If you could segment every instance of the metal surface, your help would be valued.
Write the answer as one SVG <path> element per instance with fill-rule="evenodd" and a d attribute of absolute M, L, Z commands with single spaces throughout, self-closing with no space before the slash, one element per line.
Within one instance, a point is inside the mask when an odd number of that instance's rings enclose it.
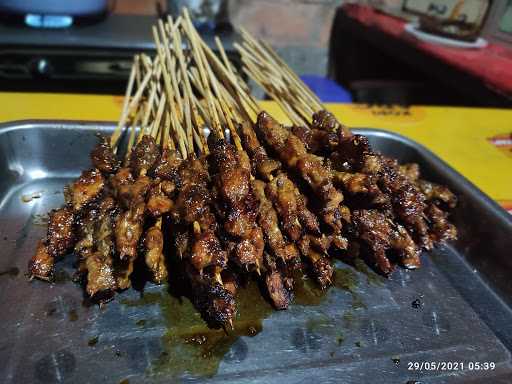
<path fill-rule="evenodd" d="M 374 148 L 401 160 L 418 162 L 426 178 L 448 185 L 459 196 L 460 202 L 453 215 L 461 238 L 455 243 L 424 255 L 422 268 L 416 271 L 398 270 L 386 281 L 346 265 L 338 266 L 356 277 L 350 290 L 333 288 L 315 306 L 295 304 L 287 311 L 266 313 L 261 332 L 255 336 L 235 338 L 220 358 L 217 373 L 209 377 L 180 372 L 181 381 L 196 381 L 244 383 L 405 383 L 410 380 L 419 380 L 423 383 L 509 383 L 512 379 L 511 355 L 512 343 L 511 278 L 512 220 L 504 211 L 461 176 L 423 147 L 395 134 L 367 129 L 358 131 L 368 135 Z M 175 362 L 180 356 L 162 354 L 168 329 L 179 326 L 172 314 L 180 313 L 180 308 L 167 308 L 164 300 L 148 300 L 141 306 L 128 305 L 141 294 L 133 290 L 123 292 L 104 308 L 82 306 L 83 290 L 65 278 L 52 285 L 38 281 L 28 282 L 24 273 L 37 239 L 45 233 L 45 227 L 37 223 L 39 217 L 63 202 L 62 187 L 89 165 L 88 153 L 95 143 L 94 132 L 98 129 L 111 133 L 113 126 L 109 124 L 52 122 L 20 122 L 0 126 L 0 272 L 0 303 L 0 323 L 3 329 L 0 344 L 0 383 L 114 383 L 171 382 L 171 372 L 157 370 L 162 357 Z M 464 362 L 464 370 L 409 371 L 409 362 Z M 144 295 L 163 298 L 167 295 L 165 288 L 148 285 Z M 471 362 L 495 362 L 494 371 L 470 370 Z M 72 256 L 58 267 L 60 276 L 72 272 Z M 20 197 L 41 191 L 41 197 L 25 203 Z M 190 364 L 199 366 L 212 357 L 199 357 Z M 418 298 L 422 305 L 411 305 Z"/>

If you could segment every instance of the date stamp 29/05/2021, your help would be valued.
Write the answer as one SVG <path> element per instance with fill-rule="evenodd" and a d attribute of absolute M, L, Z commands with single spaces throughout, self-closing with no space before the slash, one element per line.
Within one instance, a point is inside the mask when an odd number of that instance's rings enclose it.
<path fill-rule="evenodd" d="M 433 371 L 491 371 L 496 369 L 496 363 L 491 361 L 408 361 L 407 364 L 407 370 L 412 371 L 422 372 Z"/>

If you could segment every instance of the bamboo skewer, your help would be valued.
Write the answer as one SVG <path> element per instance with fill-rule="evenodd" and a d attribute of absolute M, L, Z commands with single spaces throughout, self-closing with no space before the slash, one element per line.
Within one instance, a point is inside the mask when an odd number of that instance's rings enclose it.
<path fill-rule="evenodd" d="M 182 133 L 183 129 L 178 117 L 178 112 L 176 108 L 175 101 L 178 96 L 176 93 L 176 82 L 175 76 L 170 75 L 171 68 L 167 68 L 166 65 L 172 66 L 172 60 L 168 61 L 167 52 L 162 46 L 157 27 L 153 27 L 153 35 L 157 49 L 159 59 L 162 66 L 162 70 L 164 81 L 164 88 L 167 95 L 167 101 L 169 108 L 171 119 L 171 125 L 174 129 L 178 139 L 177 142 L 181 154 L 184 159 L 186 159 L 188 153 L 186 141 L 183 137 Z"/>
<path fill-rule="evenodd" d="M 305 101 L 303 96 L 294 89 L 291 89 L 290 85 L 285 83 L 285 79 L 283 79 L 278 71 L 269 65 L 262 64 L 262 61 L 256 58 L 245 48 L 235 43 L 235 46 L 242 55 L 242 60 L 247 69 L 246 72 L 255 81 L 272 97 L 281 104 L 286 101 L 287 106 L 285 111 L 292 114 L 290 117 L 295 124 L 309 120 L 313 113 L 309 103 Z M 281 105 L 282 109 L 285 106 Z"/>
<path fill-rule="evenodd" d="M 212 117 L 212 128 L 220 137 L 224 137 L 220 123 L 218 114 L 214 104 L 210 86 L 205 70 L 203 61 L 201 56 L 196 38 L 195 29 L 192 24 L 190 17 L 186 8 L 184 8 L 183 11 L 184 17 L 184 21 L 183 25 L 191 46 L 194 59 L 200 76 L 201 82 L 205 91 L 208 109 Z"/>
<path fill-rule="evenodd" d="M 310 125 L 312 121 L 312 115 L 323 108 L 321 103 L 317 96 L 311 91 L 279 56 L 272 48 L 269 44 L 257 40 L 250 35 L 246 30 L 242 29 L 243 43 L 234 45 L 240 53 L 245 67 L 244 71 L 255 81 L 275 100 L 279 103 L 282 108 L 294 123 L 302 121 Z"/>
<path fill-rule="evenodd" d="M 183 87 L 182 91 L 184 94 L 184 99 L 186 107 L 185 114 L 187 140 L 190 146 L 189 150 L 193 150 L 193 142 L 194 138 L 193 129 L 193 124 L 197 124 L 197 112 L 191 102 L 190 97 L 193 92 L 187 74 L 185 59 L 182 49 L 182 45 L 181 32 L 179 28 L 175 28 L 171 35 L 174 43 L 174 52 L 177 58 L 181 76 L 178 78 L 181 82 Z M 173 22 L 169 15 L 168 20 L 169 26 Z"/>
<path fill-rule="evenodd" d="M 255 53 L 259 52 L 264 59 L 263 63 L 267 63 L 267 66 L 272 68 L 278 72 L 276 73 L 281 73 L 288 82 L 291 88 L 295 88 L 299 90 L 299 93 L 302 93 L 317 110 L 322 108 L 321 103 L 317 96 L 313 94 L 290 68 L 269 45 L 263 42 L 259 42 L 253 37 L 242 27 L 241 31 L 246 43 L 252 47 Z"/>
<path fill-rule="evenodd" d="M 124 126 L 127 114 L 130 97 L 132 92 L 135 79 L 136 70 L 138 58 L 137 54 L 134 58 L 134 62 L 132 65 L 127 87 L 124 98 L 121 116 L 117 125 L 111 137 L 111 147 L 116 148 L 123 126 Z"/>
<path fill-rule="evenodd" d="M 160 64 L 158 56 L 154 61 L 154 66 L 145 68 L 150 68 L 154 76 L 149 96 L 147 99 L 146 106 L 143 117 L 141 123 L 139 134 L 137 138 L 137 143 L 141 140 L 143 136 L 146 132 L 151 115 L 155 116 L 156 114 L 155 105 L 158 106 L 160 99 L 158 95 L 158 83 L 160 80 L 162 72 L 162 68 Z"/>
<path fill-rule="evenodd" d="M 245 97 L 248 93 L 240 87 L 239 81 L 236 77 L 232 76 L 228 69 L 227 69 L 213 52 L 207 44 L 199 38 L 199 42 L 201 45 L 214 70 L 221 80 L 227 80 L 227 82 L 230 86 L 234 87 L 238 96 L 243 97 L 243 103 L 247 105 L 251 110 L 253 114 L 257 114 L 259 110 L 258 104 L 250 97 Z"/>

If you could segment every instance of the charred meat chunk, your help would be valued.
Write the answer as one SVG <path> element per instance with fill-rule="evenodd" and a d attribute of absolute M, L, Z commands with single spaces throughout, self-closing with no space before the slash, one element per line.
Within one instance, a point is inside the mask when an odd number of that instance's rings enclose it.
<path fill-rule="evenodd" d="M 177 173 L 183 160 L 180 155 L 177 151 L 166 148 L 162 150 L 159 158 L 155 162 L 151 171 L 151 175 L 156 178 L 159 178 L 163 180 L 172 181 L 176 180 Z"/>
<path fill-rule="evenodd" d="M 90 156 L 92 161 L 93 166 L 98 169 L 102 172 L 106 174 L 112 174 L 116 172 L 120 165 L 120 161 L 118 160 L 111 147 L 109 139 L 103 135 L 99 134 L 98 135 L 99 142 L 96 146 L 92 151 Z"/>
<path fill-rule="evenodd" d="M 99 197 L 105 185 L 105 180 L 101 173 L 98 169 L 83 171 L 80 177 L 68 187 L 65 193 L 66 201 L 72 208 L 75 213 L 79 212 L 88 204 L 92 202 Z"/>
<path fill-rule="evenodd" d="M 35 253 L 29 262 L 28 266 L 29 276 L 45 280 L 51 280 L 56 259 L 63 256 L 72 249 L 75 243 L 75 234 L 74 230 L 75 220 L 75 215 L 71 209 L 66 207 L 51 211 L 49 218 L 49 223 L 47 233 L 45 239 L 39 241 L 37 248 Z"/>
<path fill-rule="evenodd" d="M 154 225 L 146 231 L 144 238 L 145 254 L 145 262 L 151 274 L 153 282 L 160 284 L 164 282 L 167 278 L 168 274 L 165 257 L 163 253 L 164 241 L 162 230 L 160 226 Z"/>
<path fill-rule="evenodd" d="M 98 218 L 96 221 L 93 235 L 94 243 L 94 250 L 85 260 L 85 266 L 87 270 L 87 282 L 86 291 L 91 298 L 96 298 L 101 301 L 111 298 L 114 292 L 117 288 L 117 280 L 115 275 L 114 266 L 115 241 L 114 236 L 114 224 L 118 209 L 114 200 L 112 197 L 106 197 L 100 203 L 98 209 Z"/>
<path fill-rule="evenodd" d="M 64 255 L 73 248 L 75 241 L 74 225 L 75 223 L 75 215 L 70 208 L 66 207 L 51 211 L 49 215 L 49 222 L 46 240 L 46 243 L 48 248 L 48 252 L 55 257 L 59 257 Z"/>
<path fill-rule="evenodd" d="M 133 149 L 130 155 L 130 166 L 135 175 L 144 174 L 152 168 L 161 155 L 160 150 L 154 138 L 145 134 Z"/>
<path fill-rule="evenodd" d="M 37 278 L 43 280 L 51 280 L 53 276 L 53 272 L 55 261 L 54 257 L 49 253 L 47 246 L 44 240 L 39 240 L 35 253 L 29 261 L 28 266 L 28 271 L 31 278 Z"/>

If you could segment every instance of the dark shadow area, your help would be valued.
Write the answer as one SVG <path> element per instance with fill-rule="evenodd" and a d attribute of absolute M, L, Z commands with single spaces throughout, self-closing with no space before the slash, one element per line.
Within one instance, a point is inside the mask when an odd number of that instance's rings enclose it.
<path fill-rule="evenodd" d="M 343 9 L 339 8 L 336 13 L 331 32 L 329 51 L 329 76 L 343 86 L 351 91 L 355 102 L 374 104 L 394 104 L 409 105 L 413 104 L 503 107 L 512 105 L 512 100 L 489 88 L 482 80 L 424 52 L 406 40 L 388 35 L 376 27 L 369 27 L 348 16 Z"/>

